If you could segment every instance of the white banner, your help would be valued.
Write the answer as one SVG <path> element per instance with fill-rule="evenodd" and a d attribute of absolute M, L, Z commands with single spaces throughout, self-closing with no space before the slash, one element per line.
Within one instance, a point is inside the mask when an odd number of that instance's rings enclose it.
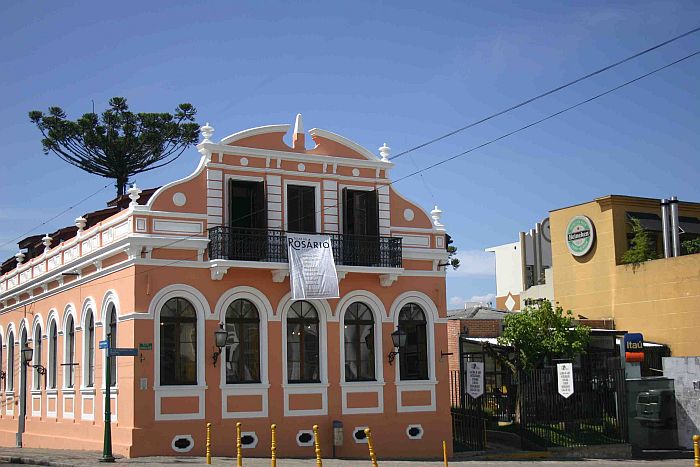
<path fill-rule="evenodd" d="M 339 291 L 338 280 L 334 261 L 330 236 L 326 235 L 287 233 L 288 254 L 292 300 L 334 298 L 339 298 Z"/>
<path fill-rule="evenodd" d="M 571 363 L 563 363 L 561 364 L 557 364 L 558 386 L 558 393 L 565 398 L 570 397 L 574 392 L 573 368 Z"/>
<path fill-rule="evenodd" d="M 467 362 L 467 392 L 474 400 L 484 394 L 484 362 Z"/>

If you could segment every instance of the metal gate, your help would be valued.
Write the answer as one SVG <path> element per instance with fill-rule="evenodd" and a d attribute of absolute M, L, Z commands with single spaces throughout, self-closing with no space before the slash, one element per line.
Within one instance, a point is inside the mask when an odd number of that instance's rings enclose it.
<path fill-rule="evenodd" d="M 453 446 L 455 451 L 479 450 L 485 450 L 485 430 L 484 399 L 483 395 L 475 399 L 468 395 L 466 390 L 467 384 L 466 363 L 476 361 L 484 362 L 484 353 L 471 353 L 465 352 L 463 346 L 464 340 L 460 336 L 460 371 L 451 373 L 452 410 Z"/>

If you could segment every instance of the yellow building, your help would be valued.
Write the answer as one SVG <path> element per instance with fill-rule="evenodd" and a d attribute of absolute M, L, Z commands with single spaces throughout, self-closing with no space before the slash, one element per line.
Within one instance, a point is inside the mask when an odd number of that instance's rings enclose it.
<path fill-rule="evenodd" d="M 700 203 L 677 202 L 677 229 L 673 229 L 675 207 L 662 213 L 661 200 L 626 196 L 608 195 L 586 203 L 550 211 L 550 218 L 554 299 L 565 309 L 572 309 L 574 314 L 591 319 L 613 319 L 616 329 L 643 333 L 645 340 L 667 344 L 675 356 L 700 355 L 700 254 L 688 254 L 682 242 L 700 237 Z M 647 231 L 660 259 L 651 260 L 635 265 L 622 263 L 622 255 L 630 247 L 631 231 L 630 218 L 636 218 Z M 681 233 L 673 243 L 673 230 Z M 667 236 L 663 233 L 667 218 Z M 668 257 L 664 255 L 664 241 L 666 245 Z M 674 245 L 678 254 L 673 256 Z"/>

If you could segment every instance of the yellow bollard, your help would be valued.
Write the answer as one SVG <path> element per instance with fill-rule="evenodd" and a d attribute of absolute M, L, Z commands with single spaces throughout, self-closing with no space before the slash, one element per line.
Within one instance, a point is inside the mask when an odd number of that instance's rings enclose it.
<path fill-rule="evenodd" d="M 319 429 L 318 425 L 313 425 L 314 443 L 315 452 L 316 458 L 316 464 L 318 467 L 322 467 L 321 449 L 320 448 L 319 437 L 318 433 Z"/>
<path fill-rule="evenodd" d="M 237 467 L 242 467 L 242 455 L 241 432 L 241 428 L 242 424 L 241 422 L 237 422 L 236 427 L 236 439 L 237 461 Z"/>
<path fill-rule="evenodd" d="M 207 423 L 206 428 L 206 464 L 210 465 L 211 463 L 211 428 L 212 424 L 211 423 Z"/>
<path fill-rule="evenodd" d="M 694 435 L 693 437 L 694 451 L 694 467 L 700 467 L 700 435 Z"/>
<path fill-rule="evenodd" d="M 276 467 L 276 424 L 272 424 L 271 427 L 271 467 Z"/>
<path fill-rule="evenodd" d="M 446 441 L 444 439 L 442 442 L 443 453 L 444 465 L 446 467 L 448 467 L 448 461 L 446 445 Z"/>
<path fill-rule="evenodd" d="M 370 428 L 365 428 L 364 432 L 365 432 L 367 440 L 369 452 L 370 459 L 372 463 L 372 467 L 378 467 L 378 466 L 375 453 L 373 447 Z"/>

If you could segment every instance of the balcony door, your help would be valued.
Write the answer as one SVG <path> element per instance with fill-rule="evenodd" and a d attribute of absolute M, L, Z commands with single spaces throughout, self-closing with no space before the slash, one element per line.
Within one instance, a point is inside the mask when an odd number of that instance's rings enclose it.
<path fill-rule="evenodd" d="M 316 219 L 316 200 L 315 187 L 311 186 L 291 185 L 287 185 L 287 231 L 297 233 L 313 233 L 317 232 Z"/>
<path fill-rule="evenodd" d="M 378 200 L 376 191 L 355 190 L 343 188 L 343 264 L 349 265 L 370 266 L 377 264 L 379 260 L 379 233 Z"/>
<path fill-rule="evenodd" d="M 257 261 L 266 259 L 268 255 L 267 213 L 264 186 L 264 182 L 244 181 L 231 179 L 228 187 L 229 197 L 229 216 L 228 221 L 230 232 L 228 238 L 229 259 Z"/>

